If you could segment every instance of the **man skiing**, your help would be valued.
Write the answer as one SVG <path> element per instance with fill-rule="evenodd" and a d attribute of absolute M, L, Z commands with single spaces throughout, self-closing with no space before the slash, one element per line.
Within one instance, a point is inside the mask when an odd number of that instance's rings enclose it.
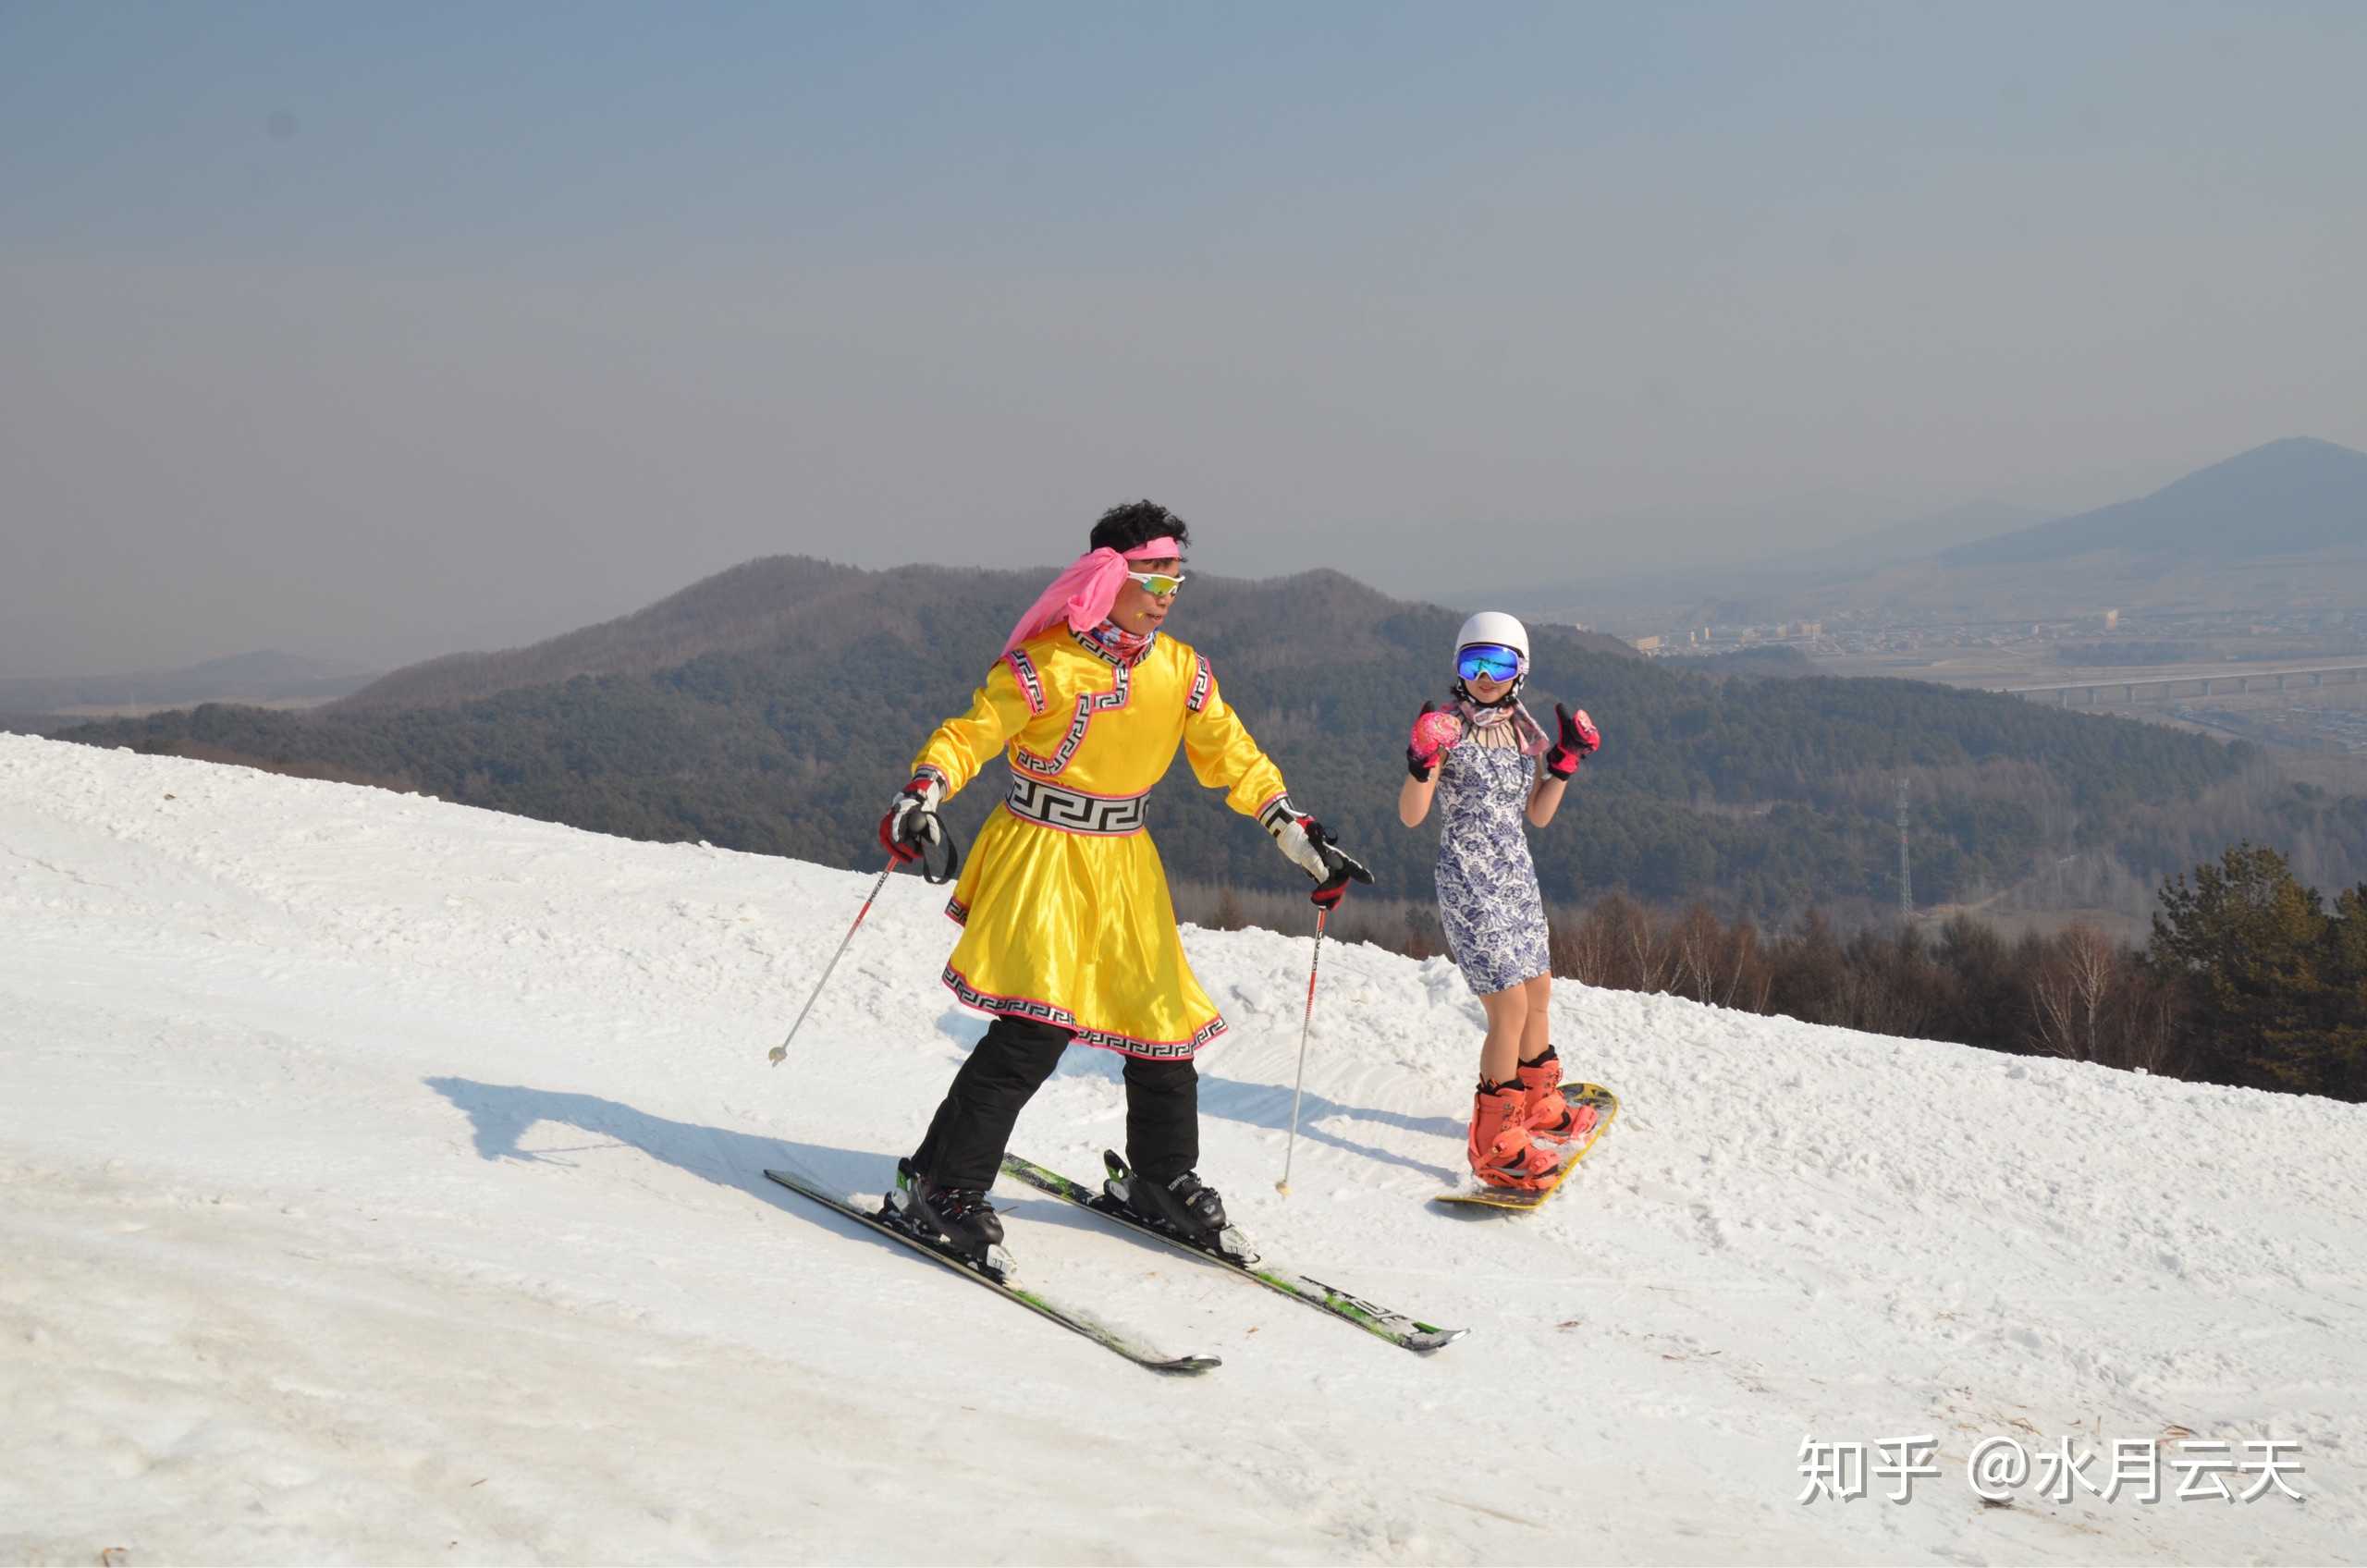
<path fill-rule="evenodd" d="M 963 928 L 941 977 L 960 1002 L 994 1019 L 958 1072 L 914 1153 L 901 1162 L 892 1208 L 975 1257 L 1003 1237 L 987 1195 L 1020 1112 L 1073 1040 L 1124 1056 L 1129 1207 L 1192 1240 L 1209 1241 L 1227 1224 L 1219 1194 L 1199 1180 L 1196 1054 L 1227 1028 L 1185 961 L 1161 864 L 1146 828 L 1147 794 L 1170 767 L 1180 741 L 1201 784 L 1226 790 L 1229 806 L 1261 822 L 1286 857 L 1318 884 L 1309 896 L 1328 909 L 1371 875 L 1291 802 L 1282 776 L 1223 700 L 1208 660 L 1163 631 L 1181 585 L 1189 533 L 1183 519 L 1147 500 L 1110 508 L 1092 528 L 1088 551 L 1059 576 L 1017 623 L 966 714 L 938 727 L 879 824 L 882 844 L 907 862 L 943 839 L 936 813 L 1000 752 L 1010 765 L 1009 794 L 978 836 L 946 911 Z"/>

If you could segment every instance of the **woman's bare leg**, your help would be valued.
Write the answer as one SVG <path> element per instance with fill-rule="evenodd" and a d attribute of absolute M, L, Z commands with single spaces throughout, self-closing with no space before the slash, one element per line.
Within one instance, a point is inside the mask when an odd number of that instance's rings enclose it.
<path fill-rule="evenodd" d="M 1524 986 L 1516 986 L 1480 998 L 1489 1023 L 1480 1066 L 1481 1077 L 1488 1083 L 1505 1083 L 1515 1080 L 1528 1018 L 1528 998 Z"/>
<path fill-rule="evenodd" d="M 1536 976 L 1523 983 L 1517 989 L 1526 995 L 1527 1012 L 1519 1055 L 1521 1062 L 1534 1062 L 1552 1043 L 1550 1023 L 1550 1009 L 1551 983 L 1550 974 Z"/>

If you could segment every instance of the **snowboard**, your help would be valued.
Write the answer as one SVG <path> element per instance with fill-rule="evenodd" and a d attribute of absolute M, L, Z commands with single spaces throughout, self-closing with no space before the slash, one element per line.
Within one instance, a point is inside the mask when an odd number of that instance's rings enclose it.
<path fill-rule="evenodd" d="M 1529 1212 L 1542 1207 L 1582 1160 L 1617 1115 L 1619 1104 L 1615 1095 L 1601 1085 L 1587 1083 L 1564 1083 L 1560 1090 L 1571 1103 L 1591 1105 L 1597 1111 L 1597 1119 L 1582 1140 L 1571 1145 L 1565 1160 L 1545 1185 L 1531 1189 L 1488 1186 L 1477 1183 L 1436 1195 L 1433 1202 Z"/>

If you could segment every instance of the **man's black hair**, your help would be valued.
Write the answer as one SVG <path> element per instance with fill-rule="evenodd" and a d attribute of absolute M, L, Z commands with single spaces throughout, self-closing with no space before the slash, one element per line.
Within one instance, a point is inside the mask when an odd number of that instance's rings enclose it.
<path fill-rule="evenodd" d="M 1110 548 L 1122 553 L 1162 536 L 1174 537 L 1180 554 L 1189 548 L 1189 532 L 1184 521 L 1159 504 L 1144 499 L 1110 508 L 1098 519 L 1091 533 L 1088 548 Z"/>

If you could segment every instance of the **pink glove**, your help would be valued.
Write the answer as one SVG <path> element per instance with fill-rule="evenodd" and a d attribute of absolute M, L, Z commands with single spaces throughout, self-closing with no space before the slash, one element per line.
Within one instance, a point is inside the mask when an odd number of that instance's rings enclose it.
<path fill-rule="evenodd" d="M 1441 753 L 1460 741 L 1466 729 L 1460 714 L 1439 708 L 1435 703 L 1426 703 L 1412 728 L 1407 753 L 1408 775 L 1419 781 L 1429 781 Z"/>
<path fill-rule="evenodd" d="M 1554 777 L 1566 780 L 1575 775 L 1582 760 L 1599 748 L 1601 737 L 1583 709 L 1574 712 L 1565 705 L 1556 704 L 1559 735 L 1556 742 L 1547 753 L 1544 760 L 1549 770 Z"/>

